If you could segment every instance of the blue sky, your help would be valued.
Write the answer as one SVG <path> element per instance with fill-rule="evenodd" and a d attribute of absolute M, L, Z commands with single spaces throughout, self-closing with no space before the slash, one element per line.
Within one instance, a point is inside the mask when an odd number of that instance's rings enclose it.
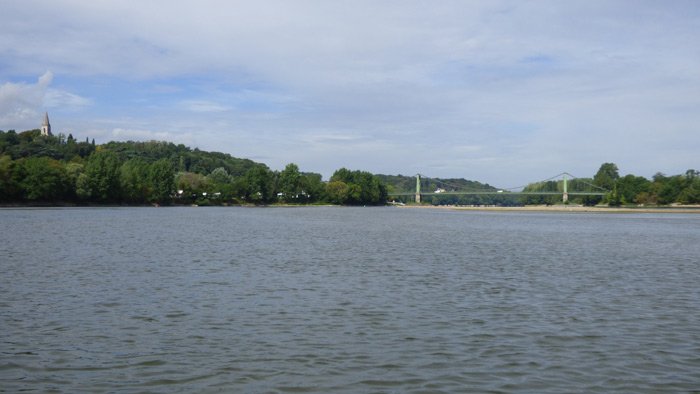
<path fill-rule="evenodd" d="M 392 174 L 462 177 L 502 187 L 518 186 L 567 171 L 579 176 L 592 176 L 603 162 L 616 162 L 621 172 L 650 177 L 655 173 L 677 174 L 700 167 L 700 1 L 650 1 L 253 1 L 0 1 L 0 130 L 39 128 L 44 110 L 49 112 L 54 130 L 103 143 L 112 140 L 165 140 L 261 161 L 278 170 L 293 161 L 303 170 L 322 173 L 326 178 L 340 167 Z"/>

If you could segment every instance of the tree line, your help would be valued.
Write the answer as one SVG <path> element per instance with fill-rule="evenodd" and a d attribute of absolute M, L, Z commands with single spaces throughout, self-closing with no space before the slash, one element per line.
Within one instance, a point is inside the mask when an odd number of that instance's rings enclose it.
<path fill-rule="evenodd" d="M 595 175 L 591 178 L 579 178 L 568 181 L 568 190 L 604 192 L 604 196 L 571 196 L 569 202 L 587 205 L 606 204 L 612 206 L 635 205 L 700 204 L 700 172 L 691 168 L 683 174 L 669 176 L 657 172 L 651 179 L 631 174 L 620 176 L 618 166 L 613 163 L 603 163 Z M 529 185 L 523 190 L 533 192 L 544 191 L 563 192 L 563 180 L 535 183 Z M 548 195 L 550 196 L 526 196 L 521 199 L 524 204 L 555 204 L 561 202 L 561 196 Z"/>
<path fill-rule="evenodd" d="M 690 169 L 683 174 L 668 176 L 658 172 L 650 179 L 630 174 L 621 177 L 617 165 L 613 163 L 603 163 L 593 177 L 568 179 L 567 190 L 571 192 L 594 192 L 603 194 L 584 196 L 570 195 L 568 203 L 590 206 L 601 204 L 613 206 L 637 205 L 700 204 L 700 172 Z M 522 192 L 549 192 L 557 194 L 539 195 L 524 195 L 502 191 L 490 185 L 463 179 L 421 178 L 422 191 L 436 194 L 424 197 L 424 203 L 434 205 L 485 205 L 508 206 L 539 205 L 553 205 L 562 203 L 562 194 L 564 190 L 564 180 L 553 180 L 528 184 Z M 414 176 L 392 175 L 376 175 L 387 184 L 389 193 L 414 193 L 416 180 Z M 392 197 L 395 201 L 406 203 L 413 201 L 413 195 Z M 450 192 L 464 192 L 476 194 L 450 194 Z M 439 194 L 441 190 L 446 194 Z"/>
<path fill-rule="evenodd" d="M 302 172 L 296 164 L 290 163 L 281 171 L 272 171 L 264 164 L 218 152 L 209 152 L 167 142 L 114 142 L 98 145 L 92 140 L 79 141 L 71 135 L 42 136 L 39 129 L 17 133 L 13 130 L 0 132 L 0 203 L 61 204 L 186 204 L 209 205 L 286 203 L 291 204 L 309 204 L 376 205 L 385 204 L 390 193 L 415 191 L 415 178 L 401 175 L 375 175 L 368 172 L 341 168 L 334 173 L 328 182 L 323 182 L 321 174 Z M 571 196 L 569 202 L 586 205 L 606 204 L 616 206 L 632 204 L 641 205 L 700 204 L 700 171 L 689 169 L 684 174 L 669 176 L 657 172 L 651 179 L 630 174 L 621 177 L 615 163 L 604 163 L 592 178 L 576 178 L 568 181 L 568 191 L 606 191 L 604 196 Z M 562 202 L 560 195 L 524 196 L 506 193 L 479 195 L 434 195 L 424 202 L 435 205 L 510 205 L 555 204 Z M 463 179 L 435 179 L 424 180 L 423 188 L 432 192 L 445 188 L 449 191 L 497 191 L 493 186 Z M 542 191 L 563 192 L 563 181 L 547 181 L 528 185 L 523 191 L 535 192 Z M 396 201 L 411 202 L 412 196 L 397 197 Z"/>
<path fill-rule="evenodd" d="M 329 182 L 323 182 L 321 174 L 302 172 L 296 164 L 290 163 L 281 171 L 272 171 L 264 164 L 218 152 L 208 152 L 166 142 L 111 142 L 97 146 L 93 141 L 77 142 L 72 135 L 42 136 L 38 129 L 18 133 L 12 130 L 5 132 L 0 130 L 0 203 L 64 204 L 186 204 L 209 205 L 286 203 L 291 204 L 307 204 L 330 203 L 348 205 L 377 205 L 386 203 L 387 189 L 383 182 L 369 172 L 341 168 L 334 173 Z"/>

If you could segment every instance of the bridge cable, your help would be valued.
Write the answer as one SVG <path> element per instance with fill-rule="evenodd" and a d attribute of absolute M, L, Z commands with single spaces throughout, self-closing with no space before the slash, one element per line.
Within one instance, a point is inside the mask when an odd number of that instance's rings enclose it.
<path fill-rule="evenodd" d="M 444 186 L 453 188 L 455 190 L 465 190 L 465 185 L 461 185 L 445 182 L 437 178 L 436 178 L 425 177 L 421 179 L 424 179 L 435 182 L 439 186 Z M 464 178 L 465 181 L 472 182 L 465 179 Z"/>
<path fill-rule="evenodd" d="M 567 172 L 563 172 L 558 174 L 540 181 L 530 183 L 526 185 L 514 187 L 506 188 L 500 188 L 494 187 L 497 189 L 506 191 L 521 190 L 533 184 L 542 183 L 550 181 L 566 175 L 570 176 L 572 180 L 576 180 L 581 183 L 585 185 L 605 192 L 609 192 L 609 190 L 591 183 L 583 180 L 584 179 L 588 179 L 579 177 Z M 462 186 L 442 181 L 437 178 L 433 178 L 425 176 L 421 174 L 417 174 L 417 176 L 420 176 L 422 180 L 432 181 L 438 184 L 454 188 L 456 190 L 463 189 L 464 186 Z M 486 184 L 487 187 L 491 185 Z"/>

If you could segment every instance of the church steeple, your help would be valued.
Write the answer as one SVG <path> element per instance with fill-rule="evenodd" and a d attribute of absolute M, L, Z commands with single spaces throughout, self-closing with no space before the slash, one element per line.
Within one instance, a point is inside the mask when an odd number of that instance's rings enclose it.
<path fill-rule="evenodd" d="M 50 136 L 52 135 L 51 128 L 49 121 L 48 114 L 46 111 L 45 114 L 43 122 L 41 128 L 41 135 L 46 136 Z"/>

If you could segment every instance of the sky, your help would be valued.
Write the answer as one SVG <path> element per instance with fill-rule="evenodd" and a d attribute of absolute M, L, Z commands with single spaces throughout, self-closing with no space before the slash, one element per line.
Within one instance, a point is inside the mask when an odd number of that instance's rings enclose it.
<path fill-rule="evenodd" d="M 542 180 L 565 171 L 580 177 L 592 177 L 603 162 L 616 163 L 622 175 L 682 174 L 688 169 L 700 169 L 700 0 L 647 1 L 635 0 L 500 1 L 496 0 L 423 1 L 341 0 L 222 1 L 0 0 L 0 130 L 38 129 L 47 110 L 54 131 L 104 143 L 113 140 L 163 140 L 258 161 L 277 171 L 294 162 L 304 171 L 322 173 L 326 179 L 340 167 L 376 173 L 471 179 L 506 189 Z"/>

